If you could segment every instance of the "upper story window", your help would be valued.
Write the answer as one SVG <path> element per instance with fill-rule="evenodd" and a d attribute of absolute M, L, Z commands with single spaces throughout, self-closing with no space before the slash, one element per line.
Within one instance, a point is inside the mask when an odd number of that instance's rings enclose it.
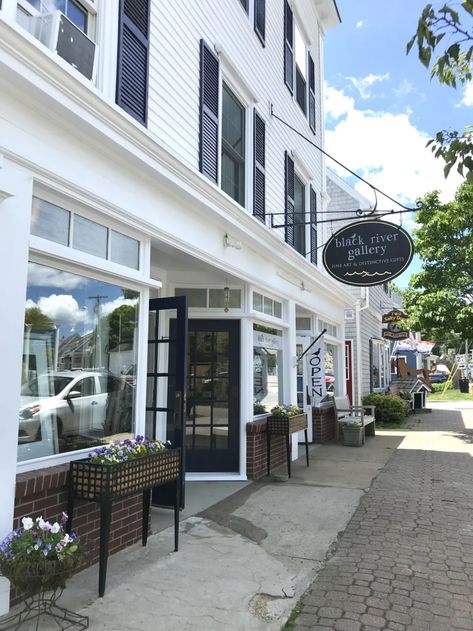
<path fill-rule="evenodd" d="M 245 85 L 236 76 L 232 78 L 233 85 L 238 85 L 240 94 L 246 94 L 246 99 L 240 98 L 230 85 L 231 71 L 228 82 L 222 79 L 219 58 L 215 52 L 203 39 L 200 45 L 200 114 L 199 171 L 216 184 L 239 204 L 245 207 L 250 200 L 247 192 L 252 186 L 253 198 L 253 215 L 264 223 L 265 219 L 265 194 L 266 190 L 265 157 L 265 121 L 254 107 L 251 117 L 248 105 L 252 98 L 245 91 Z M 247 160 L 248 146 L 251 136 L 253 141 L 253 158 L 250 169 Z M 253 182 L 246 182 L 249 176 Z"/>
<path fill-rule="evenodd" d="M 238 0 L 250 18 L 253 16 L 254 30 L 264 47 L 265 44 L 265 28 L 266 6 L 266 0 Z"/>
<path fill-rule="evenodd" d="M 307 92 L 306 88 L 307 80 L 307 53 L 306 46 L 299 28 L 295 21 L 294 26 L 295 68 L 296 72 L 295 91 L 295 98 L 305 115 L 307 111 Z"/>
<path fill-rule="evenodd" d="M 294 177 L 294 248 L 301 254 L 305 256 L 306 250 L 306 238 L 305 231 L 306 233 L 305 208 L 305 184 L 296 174 Z"/>
<path fill-rule="evenodd" d="M 17 21 L 45 46 L 56 53 L 89 79 L 94 79 L 96 48 L 94 40 L 95 18 L 94 0 L 85 0 L 81 3 L 77 0 L 17 0 Z"/>
<path fill-rule="evenodd" d="M 278 318 L 282 318 L 282 303 L 271 298 L 267 296 L 260 294 L 256 292 L 253 292 L 253 309 L 258 312 Z"/>
<path fill-rule="evenodd" d="M 284 16 L 284 80 L 293 97 L 307 117 L 311 129 L 315 133 L 316 127 L 315 104 L 315 65 L 300 23 L 286 0 Z"/>
<path fill-rule="evenodd" d="M 227 85 L 223 83 L 222 110 L 222 132 L 221 185 L 222 189 L 241 205 L 245 205 L 245 109 Z"/>

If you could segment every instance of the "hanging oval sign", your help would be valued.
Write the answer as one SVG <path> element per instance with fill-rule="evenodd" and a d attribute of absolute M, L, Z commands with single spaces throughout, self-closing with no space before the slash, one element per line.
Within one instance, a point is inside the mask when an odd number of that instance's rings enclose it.
<path fill-rule="evenodd" d="M 412 239 L 405 230 L 394 224 L 377 220 L 355 222 L 334 233 L 325 246 L 323 252 L 323 264 L 328 273 L 337 280 L 345 284 L 357 286 L 369 286 L 382 284 L 391 280 L 398 276 L 407 268 L 411 261 L 414 253 L 414 247 Z"/>

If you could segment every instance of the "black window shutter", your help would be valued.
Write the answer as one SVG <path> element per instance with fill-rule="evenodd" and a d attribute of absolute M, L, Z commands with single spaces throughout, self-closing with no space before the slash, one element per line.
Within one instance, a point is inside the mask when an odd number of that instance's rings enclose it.
<path fill-rule="evenodd" d="M 149 29 L 150 0 L 120 0 L 119 19 L 119 37 L 117 71 L 117 82 L 116 103 L 143 124 L 147 123 L 148 81 Z"/>
<path fill-rule="evenodd" d="M 254 180 L 253 203 L 253 215 L 265 224 L 265 123 L 255 110 L 254 113 Z"/>
<path fill-rule="evenodd" d="M 311 130 L 315 133 L 316 129 L 316 125 L 315 92 L 315 65 L 310 53 L 308 53 L 308 60 L 309 98 L 309 123 Z"/>
<path fill-rule="evenodd" d="M 254 28 L 256 33 L 264 46 L 265 42 L 265 8 L 266 0 L 254 0 Z"/>
<path fill-rule="evenodd" d="M 216 183 L 218 182 L 218 172 L 219 164 L 218 147 L 219 125 L 218 115 L 219 99 L 219 61 L 217 57 L 202 38 L 200 44 L 200 143 L 199 170 L 210 179 Z"/>
<path fill-rule="evenodd" d="M 316 192 L 311 185 L 310 190 L 310 259 L 313 264 L 317 265 L 317 197 Z"/>
<path fill-rule="evenodd" d="M 294 197 L 294 163 L 287 150 L 285 153 L 285 225 L 286 223 L 285 232 L 285 241 L 293 247 L 295 242 L 294 223 L 295 204 Z"/>
<path fill-rule="evenodd" d="M 294 63 L 293 40 L 293 13 L 287 1 L 285 0 L 284 25 L 284 80 L 292 95 L 293 92 L 293 83 Z"/>

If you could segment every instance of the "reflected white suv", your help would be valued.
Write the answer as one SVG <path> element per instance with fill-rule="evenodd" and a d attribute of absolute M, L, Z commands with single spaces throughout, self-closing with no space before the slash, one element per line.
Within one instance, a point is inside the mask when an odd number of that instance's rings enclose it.
<path fill-rule="evenodd" d="M 45 373 L 23 385 L 21 393 L 19 436 L 19 443 L 26 443 L 41 440 L 41 424 L 50 422 L 53 428 L 56 422 L 57 437 L 95 432 L 99 433 L 104 431 L 107 414 L 107 408 L 110 404 L 113 394 L 130 388 L 129 384 L 109 373 L 76 370 Z"/>

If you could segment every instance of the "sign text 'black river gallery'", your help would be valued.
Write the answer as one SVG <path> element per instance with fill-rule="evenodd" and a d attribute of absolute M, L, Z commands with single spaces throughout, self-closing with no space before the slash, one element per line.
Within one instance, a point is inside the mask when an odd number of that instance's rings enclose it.
<path fill-rule="evenodd" d="M 407 268 L 411 261 L 414 253 L 414 247 L 411 237 L 405 230 L 394 224 L 377 220 L 369 220 L 355 223 L 345 227 L 333 234 L 325 246 L 323 253 L 323 262 L 325 268 L 331 276 L 345 284 L 360 286 L 378 285 L 389 281 L 400 275 Z"/>

